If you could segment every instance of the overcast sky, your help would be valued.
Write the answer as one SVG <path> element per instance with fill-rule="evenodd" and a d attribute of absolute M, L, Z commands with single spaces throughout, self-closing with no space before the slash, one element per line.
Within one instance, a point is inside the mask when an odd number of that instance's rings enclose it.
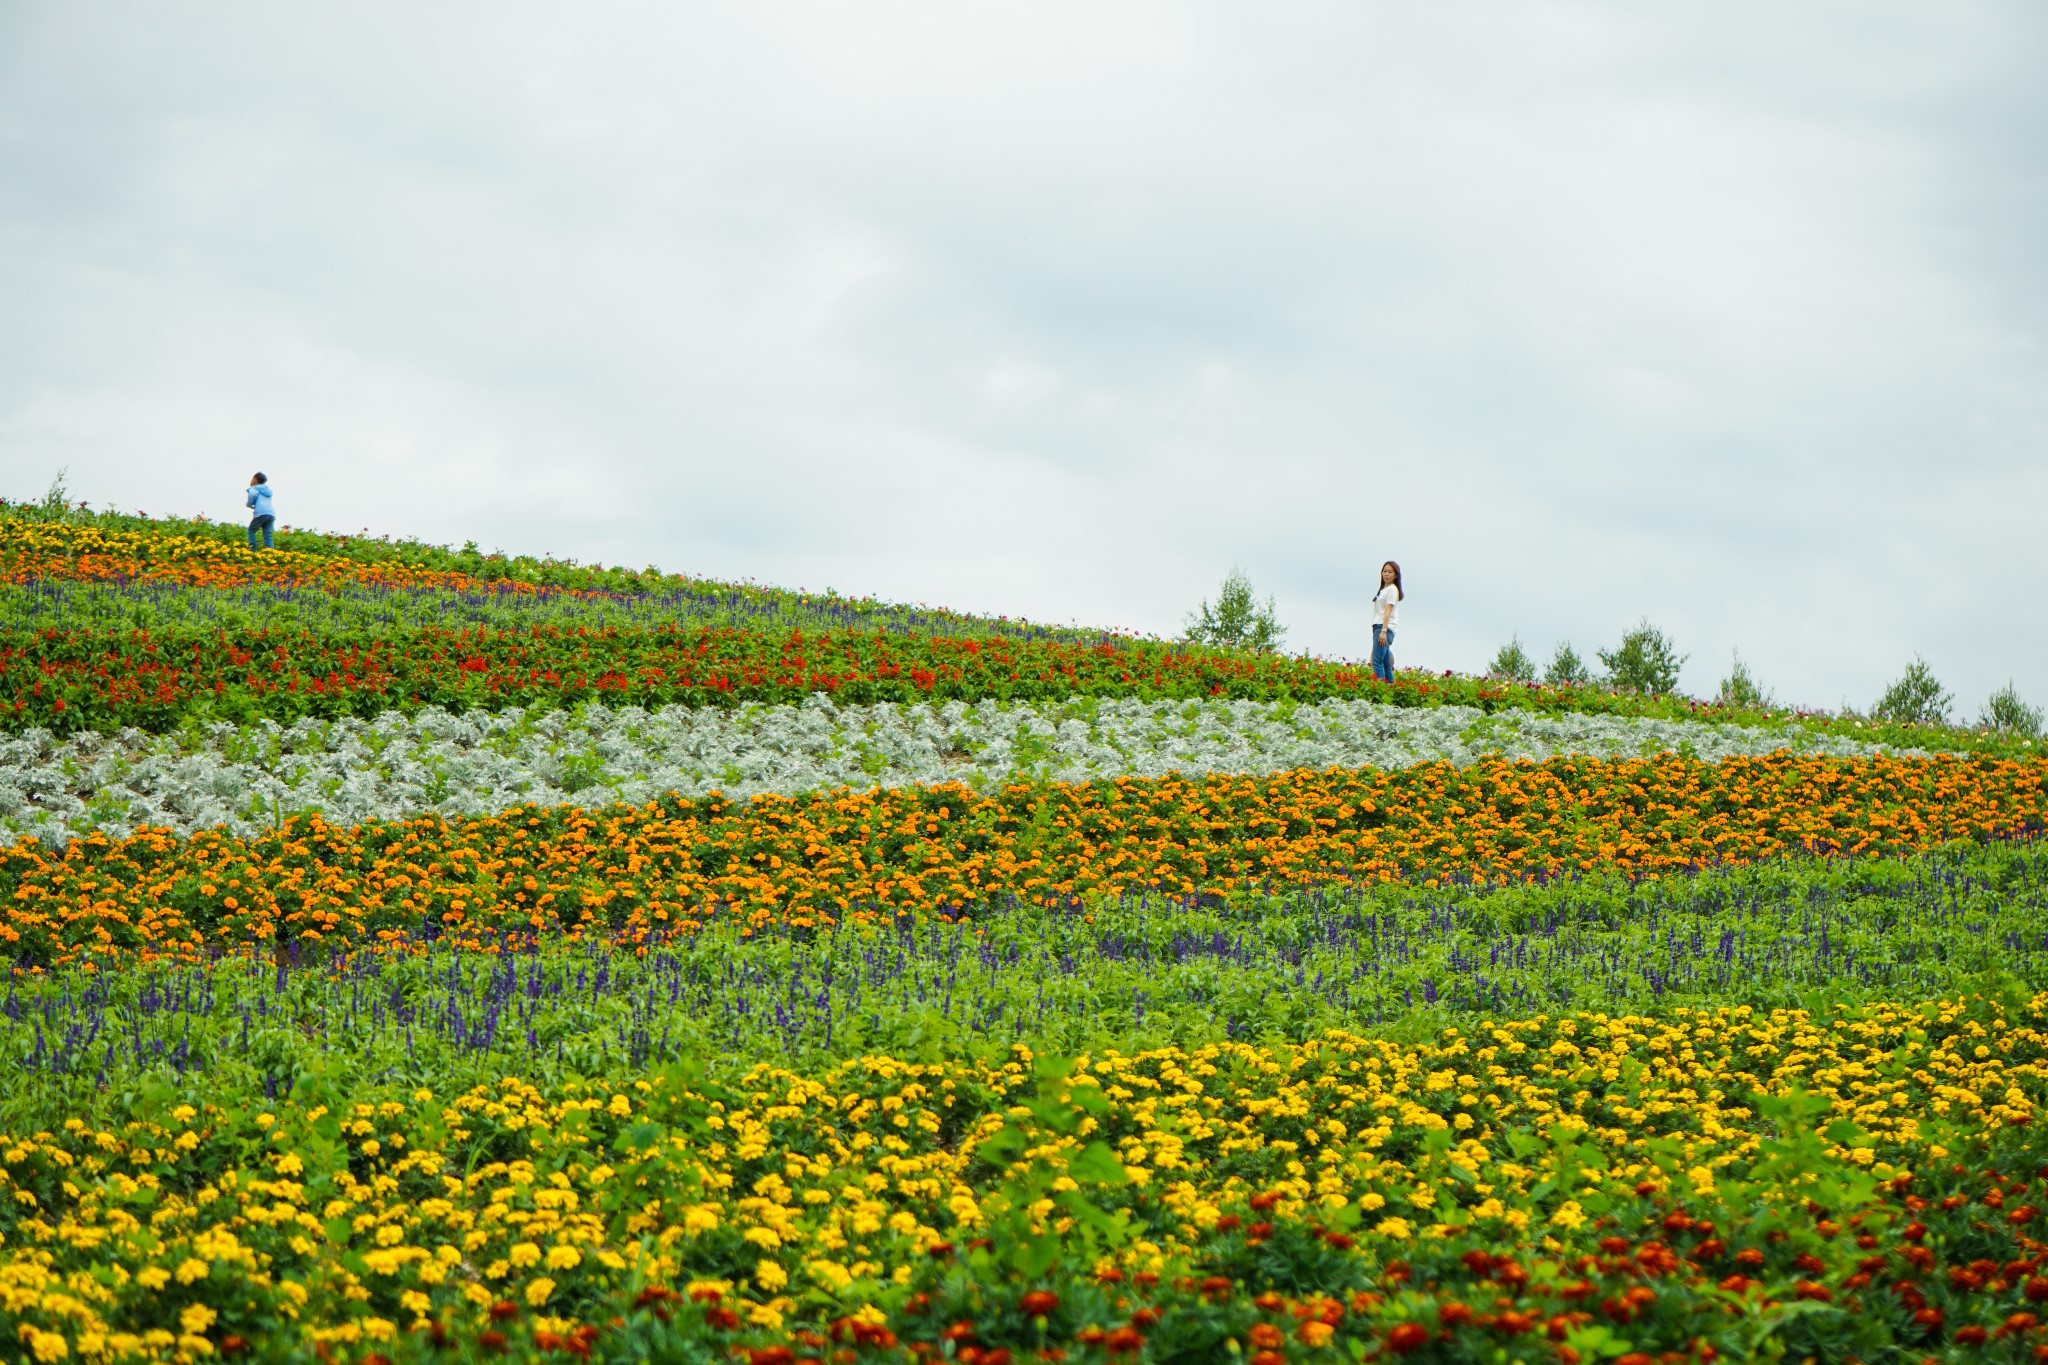
<path fill-rule="evenodd" d="M 2048 8 L 2037 1 L 1714 5 L 1410 3 L 111 5 L 0 0 L 0 495 L 39 495 L 59 466 L 94 504 L 233 518 L 253 469 L 273 476 L 281 519 L 1165 633 L 1237 563 L 1276 601 L 1294 648 L 1360 657 L 1378 562 L 1397 557 L 1409 577 L 1397 661 L 1477 671 L 1513 632 L 1540 658 L 1566 638 L 1587 655 L 1647 615 L 1692 654 L 1682 685 L 1711 692 L 1736 649 L 1783 701 L 1865 705 L 1919 651 L 1972 713 L 2005 680 L 2048 703 Z"/>

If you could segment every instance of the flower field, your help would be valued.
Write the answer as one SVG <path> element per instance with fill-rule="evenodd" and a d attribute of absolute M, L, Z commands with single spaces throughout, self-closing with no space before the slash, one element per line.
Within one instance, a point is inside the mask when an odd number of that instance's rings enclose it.
<path fill-rule="evenodd" d="M 234 527 L 0 510 L 0 942 L 14 968 L 0 999 L 0 1359 L 74 1361 L 1113 1362 L 2047 1360 L 2048 762 L 2019 741 L 1412 673 L 1386 688 L 1345 662 L 1271 658 L 852 599 L 303 532 L 253 556 Z"/>

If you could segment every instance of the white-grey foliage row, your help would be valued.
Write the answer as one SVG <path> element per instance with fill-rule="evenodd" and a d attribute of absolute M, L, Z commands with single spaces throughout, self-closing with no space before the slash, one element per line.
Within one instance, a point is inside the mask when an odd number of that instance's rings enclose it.
<path fill-rule="evenodd" d="M 0 737 L 0 839 L 33 836 L 54 844 L 95 829 L 119 838 L 137 827 L 261 829 L 296 811 L 319 809 L 336 821 L 491 814 L 526 802 L 595 804 L 720 791 L 732 798 L 839 787 L 899 786 L 954 780 L 982 789 L 1027 777 L 1073 780 L 1170 772 L 1257 774 L 1296 768 L 1396 768 L 1438 759 L 1465 766 L 1489 754 L 1537 761 L 1554 755 L 1633 756 L 1680 750 L 1710 761 L 1779 751 L 1846 755 L 1876 752 L 1882 747 L 1793 727 L 1766 730 L 1696 722 L 1572 714 L 1484 713 L 1465 707 L 1407 709 L 1349 700 L 1319 702 L 1070 700 L 1054 703 L 837 706 L 821 695 L 793 705 L 750 705 L 734 710 L 586 706 L 577 710 L 454 714 L 431 709 L 413 716 L 212 726 L 197 735 L 83 734 L 59 739 L 39 730 Z"/>

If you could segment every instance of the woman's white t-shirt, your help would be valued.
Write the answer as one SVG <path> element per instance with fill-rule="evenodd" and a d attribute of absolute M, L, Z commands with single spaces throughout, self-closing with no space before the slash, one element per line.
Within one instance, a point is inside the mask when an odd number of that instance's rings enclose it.
<path fill-rule="evenodd" d="M 1398 605 L 1401 593 L 1394 584 L 1387 584 L 1381 588 L 1374 600 L 1371 623 L 1375 630 L 1380 629 L 1382 609 L 1385 608 L 1385 625 L 1389 630 L 1398 626 Z"/>

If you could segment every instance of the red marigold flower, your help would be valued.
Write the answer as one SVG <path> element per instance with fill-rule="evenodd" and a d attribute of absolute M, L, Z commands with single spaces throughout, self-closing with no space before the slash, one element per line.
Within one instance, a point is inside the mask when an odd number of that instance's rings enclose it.
<path fill-rule="evenodd" d="M 1397 1354 L 1410 1354 L 1428 1343 L 1430 1336 L 1428 1329 L 1420 1324 L 1411 1322 L 1398 1325 L 1391 1330 L 1387 1337 L 1388 1348 Z"/>
<path fill-rule="evenodd" d="M 1144 1345 L 1144 1336 L 1135 1327 L 1125 1326 L 1112 1330 L 1104 1340 L 1104 1344 L 1111 1353 L 1135 1352 Z"/>
<path fill-rule="evenodd" d="M 1027 1316 L 1035 1317 L 1048 1316 L 1058 1309 L 1060 1301 L 1056 1294 L 1046 1290 L 1035 1290 L 1025 1294 L 1020 1301 L 1020 1307 Z"/>
<path fill-rule="evenodd" d="M 1470 1307 L 1460 1302 L 1446 1302 L 1439 1307 L 1438 1314 L 1441 1325 L 1446 1328 L 1453 1328 L 1472 1321 L 1473 1313 Z"/>
<path fill-rule="evenodd" d="M 1989 1334 L 1983 1326 L 1971 1325 L 1956 1329 L 1953 1335 L 1954 1340 L 1960 1345 L 1976 1347 L 1983 1345 Z"/>

